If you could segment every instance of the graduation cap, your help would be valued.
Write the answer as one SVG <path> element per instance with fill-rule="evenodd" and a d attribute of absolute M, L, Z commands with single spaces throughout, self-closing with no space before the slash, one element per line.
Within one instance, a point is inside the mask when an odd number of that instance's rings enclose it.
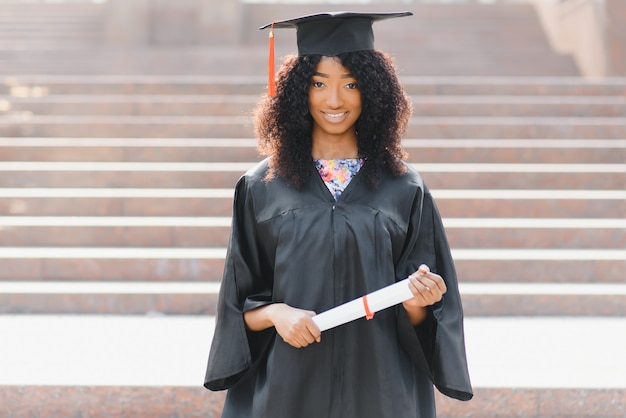
<path fill-rule="evenodd" d="M 355 12 L 329 12 L 314 14 L 273 22 L 260 27 L 261 30 L 270 28 L 270 50 L 268 66 L 269 76 L 268 85 L 269 95 L 275 95 L 274 74 L 274 28 L 295 28 L 297 32 L 298 55 L 314 55 L 335 56 L 341 53 L 370 50 L 374 50 L 374 37 L 372 26 L 374 22 L 387 19 L 413 15 L 409 12 L 365 13 Z"/>

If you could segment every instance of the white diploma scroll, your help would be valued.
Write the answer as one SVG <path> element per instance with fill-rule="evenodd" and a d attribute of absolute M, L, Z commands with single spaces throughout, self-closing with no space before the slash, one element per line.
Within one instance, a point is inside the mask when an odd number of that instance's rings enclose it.
<path fill-rule="evenodd" d="M 408 278 L 393 284 L 354 300 L 345 303 L 316 315 L 312 318 L 321 331 L 324 331 L 393 306 L 403 302 L 414 296 L 409 288 L 409 280 Z"/>

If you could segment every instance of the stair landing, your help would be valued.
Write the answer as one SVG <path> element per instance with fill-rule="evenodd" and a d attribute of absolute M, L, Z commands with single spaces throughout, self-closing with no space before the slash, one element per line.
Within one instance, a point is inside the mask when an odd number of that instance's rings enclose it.
<path fill-rule="evenodd" d="M 218 417 L 224 393 L 207 391 L 201 387 L 214 320 L 212 316 L 47 316 L 0 316 L 0 333 L 3 337 L 3 354 L 0 358 L 0 404 L 16 416 L 44 416 L 50 418 L 73 416 L 140 417 Z M 472 317 L 465 320 L 469 367 L 476 397 L 469 402 L 460 402 L 437 395 L 438 417 L 519 417 L 532 418 L 555 417 L 623 417 L 626 413 L 626 318 L 579 318 L 573 317 L 539 318 L 488 318 Z M 599 349 L 603 355 L 591 355 Z"/>

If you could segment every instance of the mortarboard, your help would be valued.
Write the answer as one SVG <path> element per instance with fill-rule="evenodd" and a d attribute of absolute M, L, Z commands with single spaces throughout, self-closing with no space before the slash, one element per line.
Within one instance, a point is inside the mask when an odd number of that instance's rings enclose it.
<path fill-rule="evenodd" d="M 273 28 L 295 28 L 297 32 L 298 55 L 316 55 L 333 56 L 343 53 L 374 49 L 374 37 L 372 26 L 374 22 L 387 19 L 413 15 L 409 12 L 366 13 L 354 12 L 329 12 L 308 15 L 274 22 L 260 27 L 261 30 L 270 28 L 270 50 L 268 66 L 269 76 L 269 83 L 268 87 L 270 96 L 275 94 L 274 77 L 274 41 Z"/>

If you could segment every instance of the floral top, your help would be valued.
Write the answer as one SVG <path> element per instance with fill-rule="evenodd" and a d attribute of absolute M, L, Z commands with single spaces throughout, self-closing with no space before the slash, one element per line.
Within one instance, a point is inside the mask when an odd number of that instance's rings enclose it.
<path fill-rule="evenodd" d="M 356 158 L 354 159 L 320 159 L 314 161 L 317 170 L 323 180 L 336 201 L 339 198 L 352 179 L 358 172 L 364 163 L 364 158 Z"/>

